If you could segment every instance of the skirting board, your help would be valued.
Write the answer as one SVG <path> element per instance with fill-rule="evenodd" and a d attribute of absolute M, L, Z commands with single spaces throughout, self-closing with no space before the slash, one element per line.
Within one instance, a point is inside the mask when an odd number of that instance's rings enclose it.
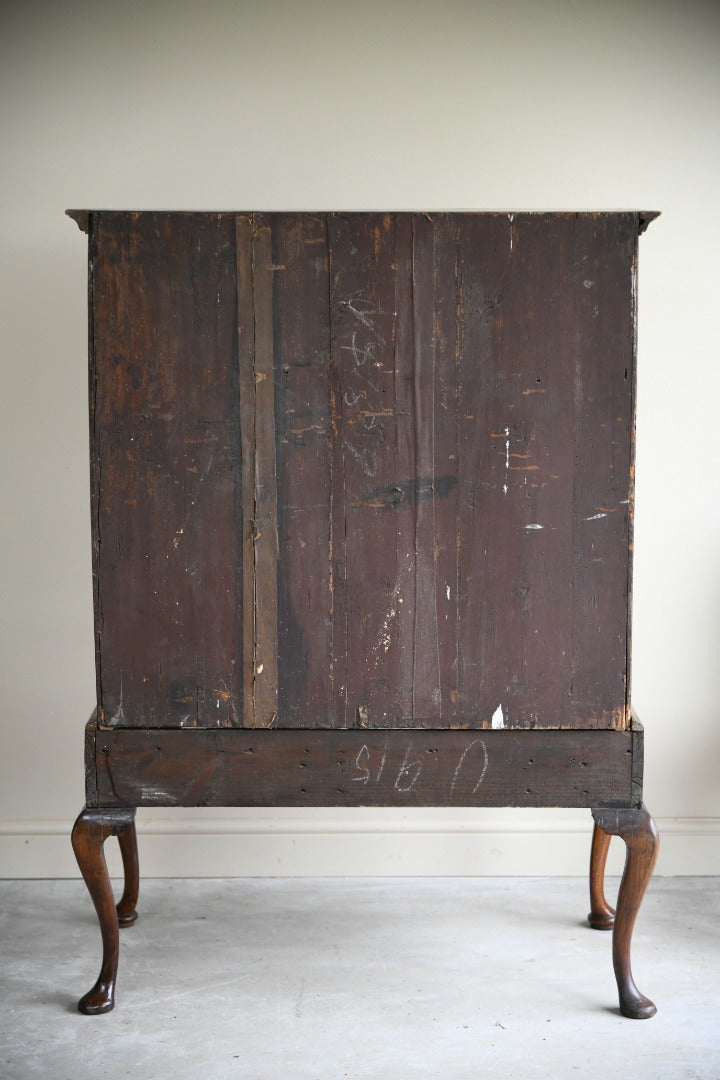
<path fill-rule="evenodd" d="M 587 868 L 592 824 L 589 811 L 560 811 L 556 817 L 546 815 L 520 816 L 510 811 L 456 813 L 356 811 L 330 815 L 327 811 L 245 813 L 236 817 L 210 817 L 200 812 L 181 811 L 165 818 L 146 810 L 138 813 L 138 836 L 142 876 L 153 877 L 553 875 L 585 874 Z M 72 821 L 66 822 L 0 822 L 0 878 L 59 878 L 79 876 L 68 839 Z M 720 875 L 720 818 L 658 818 L 661 841 L 657 872 L 664 875 Z M 608 873 L 621 872 L 624 846 L 617 840 L 611 846 Z M 108 840 L 106 850 L 111 875 L 120 876 L 121 868 L 116 842 Z"/>

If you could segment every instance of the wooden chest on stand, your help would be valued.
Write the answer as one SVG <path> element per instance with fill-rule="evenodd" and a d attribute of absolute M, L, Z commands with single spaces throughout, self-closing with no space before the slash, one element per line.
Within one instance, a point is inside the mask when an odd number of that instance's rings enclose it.
<path fill-rule="evenodd" d="M 623 1013 L 650 1016 L 655 1008 L 633 985 L 629 955 L 633 922 L 656 857 L 655 825 L 642 806 L 642 730 L 631 714 L 629 685 L 637 243 L 651 213 L 236 213 L 71 211 L 89 239 L 90 416 L 97 706 L 86 735 L 86 802 L 72 839 L 100 918 L 105 951 L 99 980 L 79 1005 L 86 1012 L 105 1012 L 113 1003 L 119 925 L 134 921 L 138 874 L 133 814 L 138 806 L 587 806 L 595 818 L 591 881 L 593 926 L 614 927 L 614 956 Z M 616 917 L 602 895 L 604 860 L 612 833 L 622 835 L 629 852 Z M 116 910 L 102 852 L 109 834 L 119 835 L 126 871 L 125 892 Z"/>

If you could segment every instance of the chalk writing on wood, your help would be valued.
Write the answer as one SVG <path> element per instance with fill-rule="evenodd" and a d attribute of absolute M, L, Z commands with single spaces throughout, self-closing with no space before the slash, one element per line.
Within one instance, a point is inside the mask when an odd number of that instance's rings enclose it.
<path fill-rule="evenodd" d="M 355 775 L 351 777 L 351 781 L 365 785 L 379 785 L 384 775 L 387 783 L 399 794 L 409 793 L 418 785 L 422 786 L 424 774 L 435 784 L 439 773 L 446 776 L 450 795 L 454 793 L 458 783 L 470 788 L 471 794 L 475 795 L 485 779 L 490 764 L 486 743 L 482 738 L 476 738 L 465 747 L 459 756 L 449 760 L 435 748 L 424 751 L 433 758 L 432 771 L 426 769 L 422 756 L 418 756 L 411 742 L 407 743 L 402 757 L 389 763 L 387 770 L 388 748 L 386 743 L 380 748 L 371 748 L 364 742 L 354 760 Z"/>

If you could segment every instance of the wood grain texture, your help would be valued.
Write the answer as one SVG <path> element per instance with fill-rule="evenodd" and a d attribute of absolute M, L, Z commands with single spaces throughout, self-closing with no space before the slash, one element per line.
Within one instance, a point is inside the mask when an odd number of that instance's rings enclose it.
<path fill-rule="evenodd" d="M 631 805 L 632 740 L 629 732 L 456 731 L 444 730 L 390 731 L 254 730 L 132 731 L 132 729 L 97 732 L 97 787 L 100 806 L 232 806 L 556 806 Z"/>
<path fill-rule="evenodd" d="M 333 653 L 334 605 L 341 600 L 333 570 L 337 529 L 333 529 L 331 419 L 329 276 L 326 215 L 289 214 L 262 216 L 273 234 L 273 324 L 277 351 L 275 389 L 278 530 L 282 556 L 278 564 L 278 646 L 280 658 L 278 716 L 282 725 L 296 725 L 308 717 L 323 716 L 330 727 L 336 723 L 336 685 L 342 659 Z"/>
<path fill-rule="evenodd" d="M 637 236 L 648 214 L 128 214 L 89 213 L 91 265 L 91 376 L 93 503 L 99 719 L 101 726 L 436 729 L 628 728 L 630 556 L 633 478 L 635 266 Z"/>
<path fill-rule="evenodd" d="M 386 727 L 490 727 L 493 720 L 509 727 L 626 727 L 630 499 L 632 486 L 633 263 L 638 224 L 634 215 L 429 215 L 335 214 L 327 217 L 330 424 L 319 394 L 312 409 L 319 438 L 330 440 L 329 462 L 305 441 L 286 442 L 279 476 L 308 478 L 303 521 L 320 546 L 330 522 L 332 586 L 282 569 L 292 557 L 292 539 L 280 553 L 282 597 L 279 726 Z M 317 313 L 307 363 L 320 376 L 327 361 L 322 283 L 314 295 L 304 295 L 304 311 Z M 329 665 L 310 653 L 329 622 L 333 647 Z M 277 290 L 287 290 L 288 278 L 308 276 L 289 250 Z M 281 350 L 297 350 L 281 317 L 275 322 Z M 279 238 L 287 224 L 279 215 L 272 225 Z"/>
<path fill-rule="evenodd" d="M 242 708 L 240 620 L 238 610 L 241 523 L 238 519 L 240 449 L 237 360 L 235 225 L 233 217 L 206 214 L 106 213 L 91 215 L 93 318 L 91 368 L 91 427 L 93 470 L 93 538 L 99 690 L 99 722 L 111 726 L 225 726 L 239 722 Z"/>
<path fill-rule="evenodd" d="M 278 543 L 273 308 L 273 264 L 271 231 L 266 224 L 259 223 L 254 226 L 252 242 L 252 294 L 254 326 L 253 382 L 254 398 L 254 421 L 252 547 L 254 616 L 253 655 L 244 659 L 247 666 L 252 665 L 252 726 L 269 727 L 277 718 L 278 674 L 278 613 L 277 609 Z"/>
<path fill-rule="evenodd" d="M 588 921 L 593 929 L 604 930 L 609 930 L 613 928 L 615 920 L 615 910 L 608 902 L 605 896 L 604 886 L 606 862 L 610 844 L 610 835 L 602 830 L 595 821 L 592 836 L 589 880 L 591 909 L 588 915 Z"/>
<path fill-rule="evenodd" d="M 136 920 L 135 903 L 137 899 L 139 878 L 133 809 L 118 808 L 98 810 L 85 807 L 74 824 L 71 837 L 74 852 L 97 914 L 102 938 L 102 960 L 99 975 L 94 985 L 78 1002 L 78 1010 L 87 1015 L 103 1014 L 113 1008 L 119 953 L 119 927 L 131 925 Z M 104 842 L 111 834 L 119 837 L 126 877 L 124 891 L 120 903 L 116 906 L 104 853 Z"/>
<path fill-rule="evenodd" d="M 634 926 L 643 899 L 652 875 L 659 851 L 659 839 L 656 825 L 645 806 L 631 809 L 613 809 L 598 807 L 593 809 L 593 817 L 597 827 L 609 836 L 619 835 L 626 844 L 626 860 L 618 896 L 613 927 L 613 964 L 616 977 L 621 1014 L 632 1019 L 648 1019 L 657 1012 L 654 1002 L 640 992 L 634 981 L 631 965 L 631 945 Z"/>

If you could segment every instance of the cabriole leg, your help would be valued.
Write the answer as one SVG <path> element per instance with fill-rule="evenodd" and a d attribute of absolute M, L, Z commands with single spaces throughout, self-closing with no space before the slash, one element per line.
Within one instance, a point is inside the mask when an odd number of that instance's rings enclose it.
<path fill-rule="evenodd" d="M 594 929 L 605 930 L 612 930 L 615 920 L 615 910 L 608 903 L 605 897 L 604 886 L 605 868 L 610 842 L 610 835 L 602 830 L 595 821 L 592 840 L 590 863 L 590 891 L 591 909 L 588 915 L 589 922 Z"/>
<path fill-rule="evenodd" d="M 113 1008 L 119 949 L 119 913 L 115 903 L 104 853 L 104 842 L 110 834 L 119 836 L 126 876 L 125 892 L 118 908 L 122 908 L 123 925 L 135 920 L 128 917 L 134 910 L 137 893 L 137 853 L 134 834 L 134 809 L 110 810 L 86 808 L 81 812 L 72 830 L 72 845 L 79 866 L 97 913 L 101 932 L 103 949 L 100 973 L 93 988 L 81 998 L 78 1004 L 79 1011 L 89 1015 L 107 1012 Z"/>
<path fill-rule="evenodd" d="M 132 925 L 138 918 L 136 908 L 139 892 L 139 863 L 134 815 L 129 823 L 118 830 L 118 839 L 122 858 L 124 873 L 124 890 L 121 898 L 117 906 L 118 919 L 120 927 Z"/>
<path fill-rule="evenodd" d="M 633 980 L 630 955 L 632 934 L 639 909 L 654 869 L 658 852 L 658 832 L 654 821 L 645 808 L 635 809 L 592 809 L 595 824 L 608 836 L 619 835 L 626 844 L 626 861 L 618 896 L 613 933 L 613 962 L 618 988 L 621 1014 L 634 1019 L 649 1018 L 655 1014 L 656 1008 L 652 1001 L 640 993 Z M 602 847 L 604 842 L 600 842 L 599 858 L 603 860 Z"/>

